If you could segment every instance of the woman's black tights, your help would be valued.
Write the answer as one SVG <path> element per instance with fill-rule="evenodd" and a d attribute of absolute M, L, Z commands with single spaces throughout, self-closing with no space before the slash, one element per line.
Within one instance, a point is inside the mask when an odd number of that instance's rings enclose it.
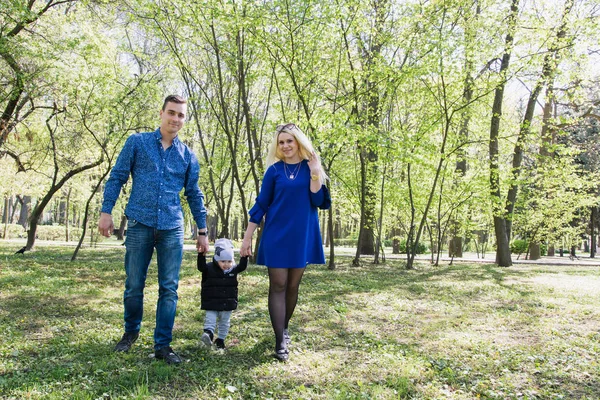
<path fill-rule="evenodd" d="M 286 347 L 286 344 L 283 335 L 283 331 L 288 328 L 288 325 L 297 304 L 299 285 L 303 275 L 305 268 L 268 268 L 269 274 L 269 290 L 268 305 L 270 317 L 276 340 L 276 351 Z"/>

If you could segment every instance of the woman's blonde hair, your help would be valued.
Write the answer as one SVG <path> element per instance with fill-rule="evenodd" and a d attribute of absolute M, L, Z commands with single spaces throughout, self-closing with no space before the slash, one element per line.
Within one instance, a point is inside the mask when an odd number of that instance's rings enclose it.
<path fill-rule="evenodd" d="M 302 131 L 299 127 L 292 123 L 285 124 L 282 124 L 277 126 L 274 132 L 272 140 L 270 144 L 266 160 L 267 168 L 279 161 L 283 161 L 284 157 L 283 153 L 280 150 L 278 144 L 278 138 L 281 133 L 287 133 L 293 136 L 298 144 L 298 150 L 300 158 L 304 160 L 308 160 L 311 157 L 314 150 L 313 146 L 310 140 Z M 321 183 L 328 179 L 321 164 Z M 317 153 L 317 159 L 321 162 L 319 155 Z"/>

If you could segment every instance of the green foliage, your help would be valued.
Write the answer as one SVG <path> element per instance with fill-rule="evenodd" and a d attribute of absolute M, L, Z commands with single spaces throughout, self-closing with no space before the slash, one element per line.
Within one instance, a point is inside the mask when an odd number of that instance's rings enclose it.
<path fill-rule="evenodd" d="M 551 243 L 572 242 L 586 232 L 585 208 L 598 203 L 595 125 L 586 126 L 580 110 L 594 110 L 597 90 L 596 64 L 587 51 L 597 45 L 598 27 L 596 18 L 579 18 L 596 12 L 593 1 L 580 4 L 576 14 L 568 15 L 568 43 L 561 47 L 551 87 L 567 88 L 548 95 L 554 102 L 556 120 L 548 121 L 558 142 L 549 149 L 553 157 L 539 158 L 542 122 L 535 117 L 523 139 L 522 173 L 515 179 L 511 161 L 522 118 L 524 102 L 538 78 L 565 3 L 542 0 L 538 8 L 520 4 L 511 66 L 506 76 L 497 75 L 499 51 L 504 45 L 509 2 L 480 7 L 468 2 L 321 2 L 313 0 L 256 2 L 172 1 L 167 8 L 156 2 L 136 0 L 125 2 L 2 2 L 0 6 L 0 105 L 3 110 L 22 77 L 27 100 L 22 99 L 15 127 L 0 150 L 1 195 L 41 197 L 48 191 L 56 167 L 59 180 L 65 172 L 105 156 L 103 164 L 70 180 L 72 203 L 80 213 L 94 186 L 111 166 L 128 134 L 156 128 L 158 109 L 165 94 L 180 93 L 189 98 L 189 120 L 179 137 L 193 148 L 202 165 L 200 182 L 212 221 L 218 221 L 220 231 L 243 230 L 244 213 L 253 205 L 265 169 L 264 157 L 274 126 L 283 121 L 297 123 L 310 136 L 328 171 L 339 246 L 354 246 L 349 233 L 359 231 L 359 221 L 364 220 L 379 238 L 422 233 L 419 242 L 428 241 L 423 226 L 434 222 L 446 236 L 470 237 L 474 231 L 492 232 L 492 210 L 505 210 L 503 199 L 490 196 L 489 149 L 490 112 L 495 86 L 506 78 L 511 92 L 502 113 L 497 176 L 502 194 L 513 182 L 519 186 L 511 236 Z M 18 21 L 32 21 L 15 36 L 8 36 Z M 128 194 L 125 190 L 114 213 L 121 214 Z M 465 174 L 457 173 L 457 162 L 466 162 Z M 97 211 L 99 199 L 92 200 L 91 207 Z M 66 198 L 62 189 L 53 200 Z M 52 3 L 47 12 L 39 13 L 45 5 Z M 417 253 L 427 251 L 422 243 Z M 54 141 L 48 134 L 55 128 Z"/>
<path fill-rule="evenodd" d="M 511 253 L 516 254 L 522 254 L 526 252 L 527 252 L 529 244 L 526 240 L 518 239 L 517 240 L 513 240 L 510 246 Z"/>
<path fill-rule="evenodd" d="M 419 242 L 417 246 L 416 253 L 417 254 L 422 254 L 426 253 L 428 249 L 427 248 L 426 244 L 422 242 Z M 400 253 L 404 253 L 403 254 L 407 252 L 407 244 L 406 240 L 402 240 L 399 245 Z"/>
<path fill-rule="evenodd" d="M 526 254 L 529 249 L 529 243 L 527 240 L 519 239 L 514 239 L 510 245 L 510 247 L 511 253 L 516 254 Z M 543 255 L 542 256 L 547 254 L 547 245 L 543 243 L 544 244 L 540 244 L 540 255 Z"/>

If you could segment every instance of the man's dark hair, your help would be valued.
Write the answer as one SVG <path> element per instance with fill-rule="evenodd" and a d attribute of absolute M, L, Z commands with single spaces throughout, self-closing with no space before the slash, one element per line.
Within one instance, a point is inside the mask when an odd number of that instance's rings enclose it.
<path fill-rule="evenodd" d="M 163 112 L 165 110 L 167 103 L 171 102 L 179 104 L 186 104 L 187 102 L 187 100 L 182 97 L 178 95 L 170 95 L 165 98 L 162 108 Z"/>

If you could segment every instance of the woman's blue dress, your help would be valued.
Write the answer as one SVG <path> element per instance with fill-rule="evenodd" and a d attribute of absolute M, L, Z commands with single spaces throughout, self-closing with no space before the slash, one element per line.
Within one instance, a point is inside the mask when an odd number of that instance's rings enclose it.
<path fill-rule="evenodd" d="M 259 224 L 264 216 L 265 222 L 259 245 L 256 264 L 265 265 L 270 268 L 303 268 L 308 264 L 324 264 L 325 262 L 318 216 L 318 207 L 324 203 L 325 198 L 323 186 L 317 193 L 310 192 L 310 169 L 306 160 L 301 160 L 299 169 L 297 164 L 289 164 L 285 165 L 281 160 L 269 167 L 265 173 L 260 192 L 254 205 L 249 212 L 251 222 Z M 290 172 L 296 172 L 294 179 L 290 178 Z"/>

